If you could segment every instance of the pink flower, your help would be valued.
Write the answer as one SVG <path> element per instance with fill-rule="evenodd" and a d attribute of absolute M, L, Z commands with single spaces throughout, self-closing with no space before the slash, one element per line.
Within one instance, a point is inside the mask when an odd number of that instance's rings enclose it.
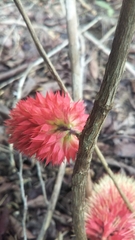
<path fill-rule="evenodd" d="M 65 157 L 70 161 L 70 159 L 75 159 L 78 148 L 78 138 L 74 135 L 81 132 L 84 126 L 87 119 L 88 115 L 84 113 L 84 105 L 82 101 L 74 102 L 70 100 L 70 99 L 67 93 L 64 97 L 64 94 L 60 95 L 59 91 L 55 94 L 51 92 L 44 97 L 38 92 L 36 96 L 36 100 L 30 97 L 25 100 L 19 101 L 15 108 L 11 111 L 10 115 L 10 119 L 6 121 L 7 131 L 10 136 L 9 141 L 10 143 L 14 143 L 14 147 L 29 156 L 35 155 L 39 160 L 44 160 L 46 157 L 46 165 L 50 162 L 53 164 L 61 164 Z"/>
<path fill-rule="evenodd" d="M 88 237 L 92 240 L 131 240 L 135 239 L 135 219 L 132 213 L 128 209 L 116 188 L 113 182 L 107 174 L 100 180 L 99 184 L 95 184 L 93 189 L 92 194 L 88 201 L 86 205 L 85 217 L 85 223 L 86 233 Z M 115 176 L 118 183 L 121 189 L 129 200 L 132 206 L 135 208 L 135 179 L 119 174 Z"/>

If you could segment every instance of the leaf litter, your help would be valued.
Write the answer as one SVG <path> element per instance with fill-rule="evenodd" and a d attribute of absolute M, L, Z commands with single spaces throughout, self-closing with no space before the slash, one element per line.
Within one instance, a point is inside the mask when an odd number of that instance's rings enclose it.
<path fill-rule="evenodd" d="M 26 72 L 26 67 L 35 62 L 40 57 L 22 19 L 14 4 L 9 1 L 1 1 L 0 6 L 0 54 L 0 69 L 1 73 L 0 84 L 0 187 L 0 220 L 0 238 L 6 240 L 18 239 L 23 239 L 22 217 L 23 219 L 23 203 L 21 198 L 19 176 L 18 178 L 19 164 L 19 153 L 15 150 L 11 151 L 8 147 L 8 138 L 4 124 L 4 122 L 8 117 L 9 111 L 14 105 L 19 85 L 19 80 Z M 122 78 L 115 100 L 113 107 L 105 122 L 98 140 L 98 144 L 110 167 L 116 173 L 121 171 L 131 176 L 135 176 L 135 77 L 132 73 L 126 70 Z M 43 46 L 48 53 L 57 46 L 63 43 L 67 38 L 66 22 L 64 13 L 60 0 L 54 4 L 49 1 L 33 1 L 33 3 L 23 0 L 23 3 L 35 28 L 39 38 Z M 26 221 L 27 235 L 27 239 L 36 239 L 39 234 L 45 214 L 47 210 L 47 204 L 44 199 L 43 193 L 36 165 L 36 161 L 23 155 L 23 175 L 24 185 L 28 208 Z M 67 165 L 58 201 L 53 216 L 51 223 L 46 235 L 47 240 L 59 239 L 61 235 L 63 240 L 74 239 L 74 234 L 72 225 L 71 196 L 71 183 L 73 168 L 73 163 Z M 87 112 L 91 111 L 95 98 L 103 78 L 105 66 L 108 58 L 96 45 L 85 38 L 85 59 L 90 58 L 90 62 L 86 65 L 85 70 L 83 86 L 83 94 Z M 119 15 L 121 1 L 116 1 L 106 2 L 106 5 L 100 4 L 96 1 L 90 4 L 90 8 L 78 1 L 77 6 L 80 26 L 83 26 L 92 21 L 98 14 L 103 18 L 89 30 L 97 39 L 101 39 L 107 33 L 109 29 L 116 25 L 118 15 Z M 22 88 L 21 98 L 24 99 L 28 96 L 35 96 L 36 91 L 40 91 L 45 95 L 48 90 L 56 91 L 60 89 L 46 67 L 43 63 L 34 68 L 26 77 L 25 83 Z M 70 93 L 72 92 L 71 75 L 71 71 L 68 53 L 68 46 L 59 51 L 51 59 L 56 69 L 60 75 Z M 49 202 L 54 185 L 58 170 L 58 168 L 50 165 L 44 167 L 42 164 L 41 169 L 42 177 L 45 182 L 45 186 L 48 200 Z M 97 181 L 105 172 L 101 164 L 97 158 L 96 154 L 93 154 L 93 160 L 91 166 L 91 175 L 93 181 Z M 134 66 L 135 64 L 134 51 L 135 39 L 134 37 L 127 61 Z M 110 47 L 113 39 L 113 34 L 104 43 L 105 47 Z M 11 164 L 12 153 L 14 157 L 14 165 Z M 15 71 L 18 67 L 22 67 L 21 72 Z"/>

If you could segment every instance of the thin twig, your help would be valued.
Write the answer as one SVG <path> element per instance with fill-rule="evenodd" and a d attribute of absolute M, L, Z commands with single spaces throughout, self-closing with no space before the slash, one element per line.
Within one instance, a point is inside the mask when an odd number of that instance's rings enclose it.
<path fill-rule="evenodd" d="M 49 202 L 49 204 L 47 212 L 45 217 L 43 223 L 40 233 L 37 239 L 38 240 L 43 240 L 47 230 L 50 224 L 54 210 L 56 205 L 60 190 L 62 183 L 63 178 L 65 171 L 66 166 L 66 162 L 63 162 L 59 168 L 58 174 L 57 177 L 54 188 L 51 198 Z"/>
<path fill-rule="evenodd" d="M 69 44 L 69 52 L 71 65 L 72 81 L 73 94 L 73 98 L 75 101 L 81 99 L 82 99 L 82 77 L 80 64 L 80 60 L 79 47 L 80 49 L 78 26 L 77 16 L 76 5 L 76 0 L 65 0 L 66 10 L 66 17 L 68 34 Z"/>
<path fill-rule="evenodd" d="M 98 156 L 100 160 L 106 171 L 113 181 L 119 193 L 126 204 L 128 208 L 131 212 L 135 212 L 135 211 L 131 205 L 131 204 L 128 199 L 124 193 L 120 188 L 116 180 L 115 181 L 115 176 L 112 171 L 109 167 L 103 155 L 97 145 L 95 143 L 95 147 L 94 149 Z"/>
<path fill-rule="evenodd" d="M 43 194 L 45 203 L 45 205 L 48 205 L 49 203 L 47 197 L 46 191 L 45 188 L 45 180 L 44 182 L 42 176 L 41 167 L 39 161 L 36 161 L 36 163 L 38 175 L 40 182 Z"/>
<path fill-rule="evenodd" d="M 13 144 L 9 144 L 9 148 L 10 158 L 10 162 L 13 169 L 15 168 L 15 164 L 14 153 Z"/>
<path fill-rule="evenodd" d="M 23 230 L 24 240 L 27 240 L 27 235 L 26 226 L 27 210 L 27 199 L 25 195 L 24 183 L 23 180 L 23 164 L 22 155 L 20 152 L 19 157 L 19 177 L 20 183 L 21 193 L 23 204 L 23 217 L 22 224 Z"/>
<path fill-rule="evenodd" d="M 109 56 L 109 55 L 111 51 L 111 50 L 104 45 L 103 46 L 102 39 L 100 40 L 102 41 L 99 40 L 90 33 L 89 32 L 85 32 L 84 34 L 84 38 L 85 37 L 92 42 L 100 49 L 107 55 Z M 134 76 L 135 76 L 135 70 L 132 65 L 128 62 L 127 61 L 125 66 L 128 71 Z"/>
<path fill-rule="evenodd" d="M 116 26 L 114 26 L 110 29 L 109 30 L 105 35 L 104 35 L 100 41 L 100 43 L 102 43 L 106 41 L 106 39 L 107 41 L 109 37 L 115 32 L 116 28 Z"/>
<path fill-rule="evenodd" d="M 16 152 L 13 148 L 13 146 L 10 148 L 8 146 L 5 146 L 6 145 L 0 144 L 0 152 L 2 152 L 2 151 L 6 153 L 10 153 L 10 150 L 12 154 Z M 11 163 L 11 166 L 15 167 L 14 161 L 13 161 L 13 163 Z M 12 161 L 10 157 L 10 160 Z M 13 159 L 13 160 L 15 160 Z M 10 144 L 11 145 L 11 144 Z"/>

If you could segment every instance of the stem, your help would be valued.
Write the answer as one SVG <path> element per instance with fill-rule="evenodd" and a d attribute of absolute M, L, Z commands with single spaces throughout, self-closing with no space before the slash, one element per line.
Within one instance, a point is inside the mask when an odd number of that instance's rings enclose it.
<path fill-rule="evenodd" d="M 135 0 L 124 0 L 123 3 L 113 43 L 111 53 L 109 57 L 105 72 L 104 78 L 99 92 L 96 99 L 91 115 L 88 119 L 80 138 L 79 148 L 75 165 L 74 170 L 72 182 L 73 196 L 73 200 L 72 202 L 74 211 L 73 212 L 73 219 L 75 232 L 77 240 L 85 240 L 87 239 L 85 231 L 84 220 L 84 214 L 85 192 L 85 188 L 87 181 L 87 176 L 92 156 L 93 150 L 101 129 L 104 121 L 107 115 L 112 107 L 113 102 L 117 88 L 117 86 L 121 78 L 123 72 L 128 51 L 133 35 L 135 28 Z"/>
<path fill-rule="evenodd" d="M 82 99 L 82 92 L 83 94 L 82 87 L 82 75 L 81 73 L 82 71 L 80 63 L 80 54 L 79 50 L 80 46 L 79 40 L 78 21 L 77 17 L 76 4 L 76 0 L 65 0 L 66 10 L 66 15 L 67 25 L 69 44 L 69 53 L 71 65 L 71 70 L 72 68 L 71 74 L 72 80 L 73 94 L 73 98 L 76 102 L 77 101 L 80 99 Z"/>
<path fill-rule="evenodd" d="M 43 240 L 47 230 L 50 224 L 54 210 L 57 202 L 58 198 L 62 183 L 63 178 L 65 171 L 66 165 L 66 161 L 65 159 L 65 163 L 62 163 L 59 169 L 57 177 L 53 191 L 52 196 L 51 194 L 51 199 L 50 199 L 46 215 L 44 219 L 40 233 L 37 239 L 38 240 Z"/>

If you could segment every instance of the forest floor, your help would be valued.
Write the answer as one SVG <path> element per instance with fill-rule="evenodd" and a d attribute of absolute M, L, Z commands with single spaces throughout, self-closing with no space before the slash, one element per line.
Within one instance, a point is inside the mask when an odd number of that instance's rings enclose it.
<path fill-rule="evenodd" d="M 18 99 L 24 99 L 28 96 L 34 96 L 38 90 L 45 96 L 49 90 L 56 92 L 60 88 L 44 63 L 37 50 L 21 16 L 13 1 L 7 0 L 1 0 L 0 3 L 0 240 L 24 239 L 24 231 L 22 224 L 24 213 L 22 197 L 20 189 L 20 177 L 19 152 L 9 144 L 4 121 L 8 119 L 10 110 L 14 107 Z M 92 22 L 91 27 L 81 34 L 81 42 L 83 51 L 84 63 L 83 92 L 83 97 L 86 107 L 86 112 L 90 113 L 97 93 L 103 79 L 106 64 L 114 35 L 114 33 L 121 7 L 121 0 L 99 1 L 94 0 L 88 5 L 89 1 L 77 0 L 77 11 L 80 30 L 89 23 Z M 135 35 L 130 48 L 125 70 L 118 88 L 113 107 L 106 120 L 100 134 L 98 141 L 98 145 L 114 173 L 120 172 L 135 177 Z M 67 38 L 66 15 L 65 10 L 64 1 L 44 0 L 35 0 L 31 1 L 21 0 L 24 6 L 43 47 L 44 47 L 70 94 L 72 93 L 71 70 L 68 49 Z M 44 190 L 45 188 L 48 201 L 50 200 L 58 171 L 58 168 L 51 165 L 45 166 L 45 163 L 38 164 L 35 159 L 23 156 L 23 181 L 25 190 L 27 207 L 26 225 L 27 229 L 27 239 L 31 239 L 36 240 L 41 230 L 43 220 L 47 211 L 47 203 L 44 198 Z M 46 233 L 45 240 L 62 239 L 66 240 L 75 238 L 72 223 L 72 212 L 71 205 L 72 201 L 71 186 L 71 182 L 74 162 L 67 165 L 56 207 L 49 228 Z M 93 156 L 90 171 L 93 182 L 97 181 L 106 172 L 94 152 Z"/>

